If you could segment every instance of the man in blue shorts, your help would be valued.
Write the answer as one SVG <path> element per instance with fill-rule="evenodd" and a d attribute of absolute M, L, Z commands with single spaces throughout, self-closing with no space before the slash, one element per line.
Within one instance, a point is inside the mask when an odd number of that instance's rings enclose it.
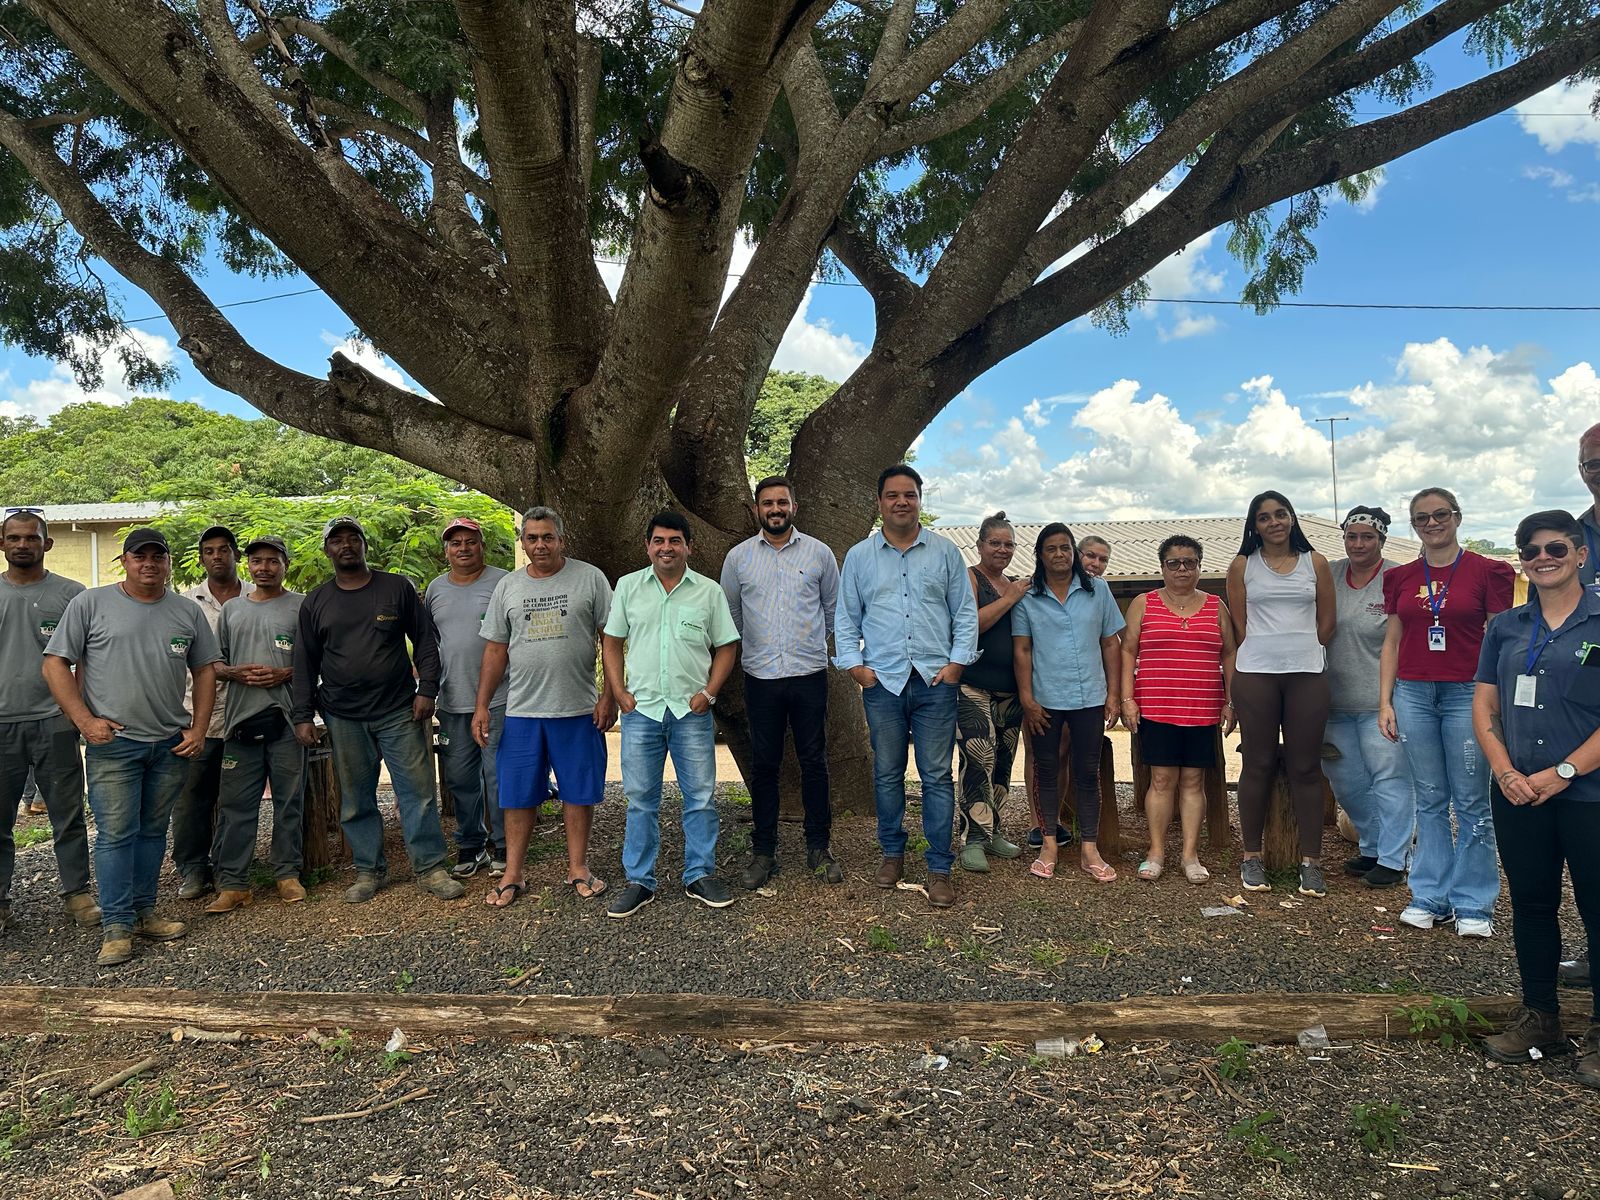
<path fill-rule="evenodd" d="M 616 721 L 616 709 L 607 688 L 597 687 L 595 666 L 600 634 L 610 612 L 612 589 L 599 568 L 565 556 L 564 524 L 557 511 L 535 506 L 523 515 L 521 541 L 529 565 L 499 580 L 480 626 L 485 645 L 472 724 L 473 739 L 487 748 L 492 728 L 491 706 L 503 679 L 507 681 L 504 725 L 495 759 L 506 844 L 506 867 L 501 883 L 491 888 L 485 902 L 498 909 L 510 906 L 525 891 L 524 868 L 535 810 L 549 797 L 547 778 L 552 769 L 559 789 L 568 844 L 567 881 L 582 899 L 598 897 L 608 886 L 590 871 L 587 860 L 593 808 L 603 797 L 607 758 L 604 734 Z"/>

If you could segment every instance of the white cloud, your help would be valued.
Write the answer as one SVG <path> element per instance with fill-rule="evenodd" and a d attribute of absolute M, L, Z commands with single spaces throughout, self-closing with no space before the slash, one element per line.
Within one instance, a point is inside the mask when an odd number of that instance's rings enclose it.
<path fill-rule="evenodd" d="M 1240 514 L 1251 496 L 1269 486 L 1284 490 L 1302 510 L 1330 515 L 1332 503 L 1327 432 L 1264 375 L 1243 382 L 1236 402 L 1224 417 L 1187 415 L 1165 394 L 1144 395 L 1137 380 L 1118 380 L 1085 401 L 1072 420 L 1082 448 L 1056 460 L 1017 416 L 988 441 L 929 470 L 931 505 L 945 520 L 968 521 L 1002 506 L 1019 521 Z M 1412 492 L 1433 483 L 1455 489 L 1466 512 L 1466 536 L 1505 539 L 1523 513 L 1547 507 L 1583 508 L 1589 502 L 1574 469 L 1576 440 L 1600 411 L 1600 381 L 1592 364 L 1580 361 L 1543 380 L 1522 349 L 1459 348 L 1446 339 L 1405 345 L 1392 378 L 1341 390 L 1357 419 L 1339 430 L 1338 457 L 1340 505 L 1380 504 L 1399 515 Z M 1183 397 L 1190 410 L 1213 403 L 1215 396 Z"/>
<path fill-rule="evenodd" d="M 1158 335 L 1161 341 L 1171 341 L 1209 334 L 1220 328 L 1222 324 L 1219 318 L 1211 315 L 1196 315 L 1186 307 L 1179 307 L 1177 311 L 1177 318 L 1171 326 L 1158 328 Z"/>
<path fill-rule="evenodd" d="M 1556 153 L 1573 143 L 1592 145 L 1600 155 L 1600 123 L 1590 111 L 1595 95 L 1593 83 L 1578 84 L 1560 83 L 1516 105 L 1513 110 L 1523 131 L 1535 137 L 1548 153 Z"/>
<path fill-rule="evenodd" d="M 1377 168 L 1364 193 L 1352 206 L 1359 214 L 1365 215 L 1373 211 L 1377 206 L 1381 192 L 1387 183 L 1388 176 L 1385 170 Z"/>
<path fill-rule="evenodd" d="M 1600 183 L 1581 183 L 1570 172 L 1546 166 L 1531 166 L 1523 169 L 1523 178 L 1546 183 L 1551 189 L 1565 193 L 1566 199 L 1572 202 L 1600 202 Z"/>
<path fill-rule="evenodd" d="M 125 404 L 137 391 L 128 385 L 118 353 L 120 347 L 131 343 L 157 364 L 165 366 L 172 362 L 175 347 L 167 338 L 131 328 L 119 340 L 98 353 L 102 376 L 101 387 L 89 392 L 77 383 L 68 367 L 60 363 L 53 364 L 46 378 L 10 387 L 8 400 L 0 401 L 0 415 L 15 417 L 26 415 L 48 418 L 69 404 L 88 401 L 112 405 Z M 152 394 L 151 389 L 138 389 L 138 394 Z"/>
<path fill-rule="evenodd" d="M 330 349 L 330 354 L 338 353 L 365 369 L 375 376 L 395 386 L 414 391 L 419 390 L 395 364 L 372 344 L 359 338 L 349 336 L 342 338 L 324 329 L 319 336 Z"/>

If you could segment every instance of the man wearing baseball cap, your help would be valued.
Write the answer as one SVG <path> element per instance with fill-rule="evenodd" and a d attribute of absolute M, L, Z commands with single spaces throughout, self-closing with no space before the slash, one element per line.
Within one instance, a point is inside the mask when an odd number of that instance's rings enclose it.
<path fill-rule="evenodd" d="M 226 704 L 215 851 L 218 894 L 205 911 L 218 915 L 252 903 L 250 878 L 264 788 L 270 782 L 273 819 L 270 860 L 279 897 L 287 904 L 305 899 L 306 891 L 299 879 L 302 863 L 303 788 L 307 756 L 290 723 L 293 650 L 304 596 L 283 587 L 290 556 L 283 538 L 269 535 L 252 538 L 243 549 L 254 589 L 245 597 L 224 607 L 218 635 L 226 664 L 218 669 L 231 683 Z"/>
<path fill-rule="evenodd" d="M 44 652 L 43 675 L 55 700 L 86 740 L 87 796 L 97 829 L 93 851 L 101 901 L 103 941 L 98 964 L 116 966 L 133 957 L 133 937 L 169 941 L 187 932 L 184 922 L 160 919 L 154 912 L 159 873 L 166 848 L 169 819 L 191 761 L 202 752 L 215 695 L 215 664 L 221 656 L 214 634 L 200 607 L 168 590 L 172 562 L 166 538 L 155 529 L 139 528 L 126 535 L 120 561 L 126 576 L 122 582 L 86 590 L 70 600 Z M 184 708 L 185 679 L 192 680 L 192 713 Z"/>
<path fill-rule="evenodd" d="M 470 517 L 456 517 L 441 531 L 448 571 L 429 583 L 423 599 L 438 633 L 442 675 L 438 703 L 440 770 L 455 802 L 457 863 L 452 873 L 456 878 L 468 878 L 483 868 L 505 870 L 505 835 L 497 795 L 495 760 L 505 719 L 506 687 L 504 680 L 491 701 L 489 736 L 485 747 L 475 742 L 471 728 L 485 649 L 480 630 L 496 586 L 508 571 L 486 563 L 482 526 Z"/>
<path fill-rule="evenodd" d="M 184 787 L 173 810 L 171 836 L 173 862 L 180 879 L 178 898 L 193 900 L 214 889 L 214 873 L 211 858 L 223 756 L 223 722 L 230 675 L 219 666 L 216 697 L 203 749 L 190 763 Z M 197 545 L 204 578 L 181 594 L 201 607 L 214 634 L 218 631 L 223 606 L 241 595 L 238 544 L 234 533 L 223 525 L 214 525 L 201 532 Z M 185 708 L 192 708 L 192 696 L 186 692 Z"/>
<path fill-rule="evenodd" d="M 293 656 L 291 720 L 302 746 L 316 744 L 314 717 L 319 710 L 326 725 L 342 795 L 341 824 L 354 856 L 357 878 L 342 898 L 348 903 L 367 903 L 387 880 L 382 818 L 376 798 L 380 762 L 388 768 L 417 885 L 441 899 L 458 899 L 465 890 L 450 876 L 430 760 L 430 731 L 440 679 L 438 639 L 431 618 L 408 578 L 368 567 L 366 533 L 353 516 L 337 516 L 324 525 L 324 552 L 334 568 L 334 578 L 312 590 L 302 604 Z"/>

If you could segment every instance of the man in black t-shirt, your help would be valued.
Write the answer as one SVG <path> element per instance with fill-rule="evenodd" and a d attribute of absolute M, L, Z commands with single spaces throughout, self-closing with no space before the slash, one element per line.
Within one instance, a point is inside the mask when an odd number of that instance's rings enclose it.
<path fill-rule="evenodd" d="M 308 747 L 318 740 L 312 718 L 319 710 L 326 725 L 342 795 L 341 826 L 352 848 L 357 878 L 342 898 L 348 903 L 366 903 L 387 880 L 382 819 L 375 799 L 380 761 L 389 769 L 409 857 L 419 886 L 441 899 L 457 899 L 465 889 L 450 876 L 429 755 L 431 725 L 441 677 L 437 632 L 409 579 L 367 567 L 365 533 L 355 518 L 341 515 L 324 526 L 324 551 L 334 568 L 334 578 L 309 592 L 302 605 L 293 661 L 293 718 L 297 738 Z"/>

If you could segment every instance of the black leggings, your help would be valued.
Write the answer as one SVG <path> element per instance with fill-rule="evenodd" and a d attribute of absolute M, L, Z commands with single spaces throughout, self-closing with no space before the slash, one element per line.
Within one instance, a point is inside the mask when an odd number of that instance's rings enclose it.
<path fill-rule="evenodd" d="M 1103 705 L 1077 710 L 1045 710 L 1051 724 L 1044 733 L 1031 735 L 1037 771 L 1036 808 L 1035 817 L 1042 831 L 1053 831 L 1059 820 L 1058 780 L 1061 736 L 1064 727 L 1070 739 L 1071 774 L 1076 798 L 1077 822 L 1081 841 L 1097 841 L 1100 805 L 1099 790 L 1099 768 L 1105 725 L 1105 710 Z"/>
<path fill-rule="evenodd" d="M 1576 906 L 1585 928 L 1590 962 L 1600 962 L 1600 802 L 1571 801 L 1558 795 L 1540 806 L 1515 806 L 1506 799 L 1497 784 L 1491 784 L 1491 802 L 1496 839 L 1509 887 L 1513 917 L 1513 935 L 1523 992 L 1523 1004 L 1537 1011 L 1556 1014 L 1558 965 L 1562 956 L 1561 934 L 1557 916 L 1562 900 L 1562 867 L 1564 861 L 1571 877 Z M 1600 1025 L 1600 995 L 1598 991 L 1593 1002 L 1594 1022 Z"/>
<path fill-rule="evenodd" d="M 1246 854 L 1260 853 L 1268 803 L 1277 763 L 1281 727 L 1283 756 L 1296 821 L 1302 858 L 1320 858 L 1323 838 L 1324 780 L 1321 768 L 1321 752 L 1330 706 L 1330 688 L 1325 673 L 1270 674 L 1235 672 L 1231 694 L 1242 737 L 1242 764 L 1238 795 L 1242 841 Z"/>

